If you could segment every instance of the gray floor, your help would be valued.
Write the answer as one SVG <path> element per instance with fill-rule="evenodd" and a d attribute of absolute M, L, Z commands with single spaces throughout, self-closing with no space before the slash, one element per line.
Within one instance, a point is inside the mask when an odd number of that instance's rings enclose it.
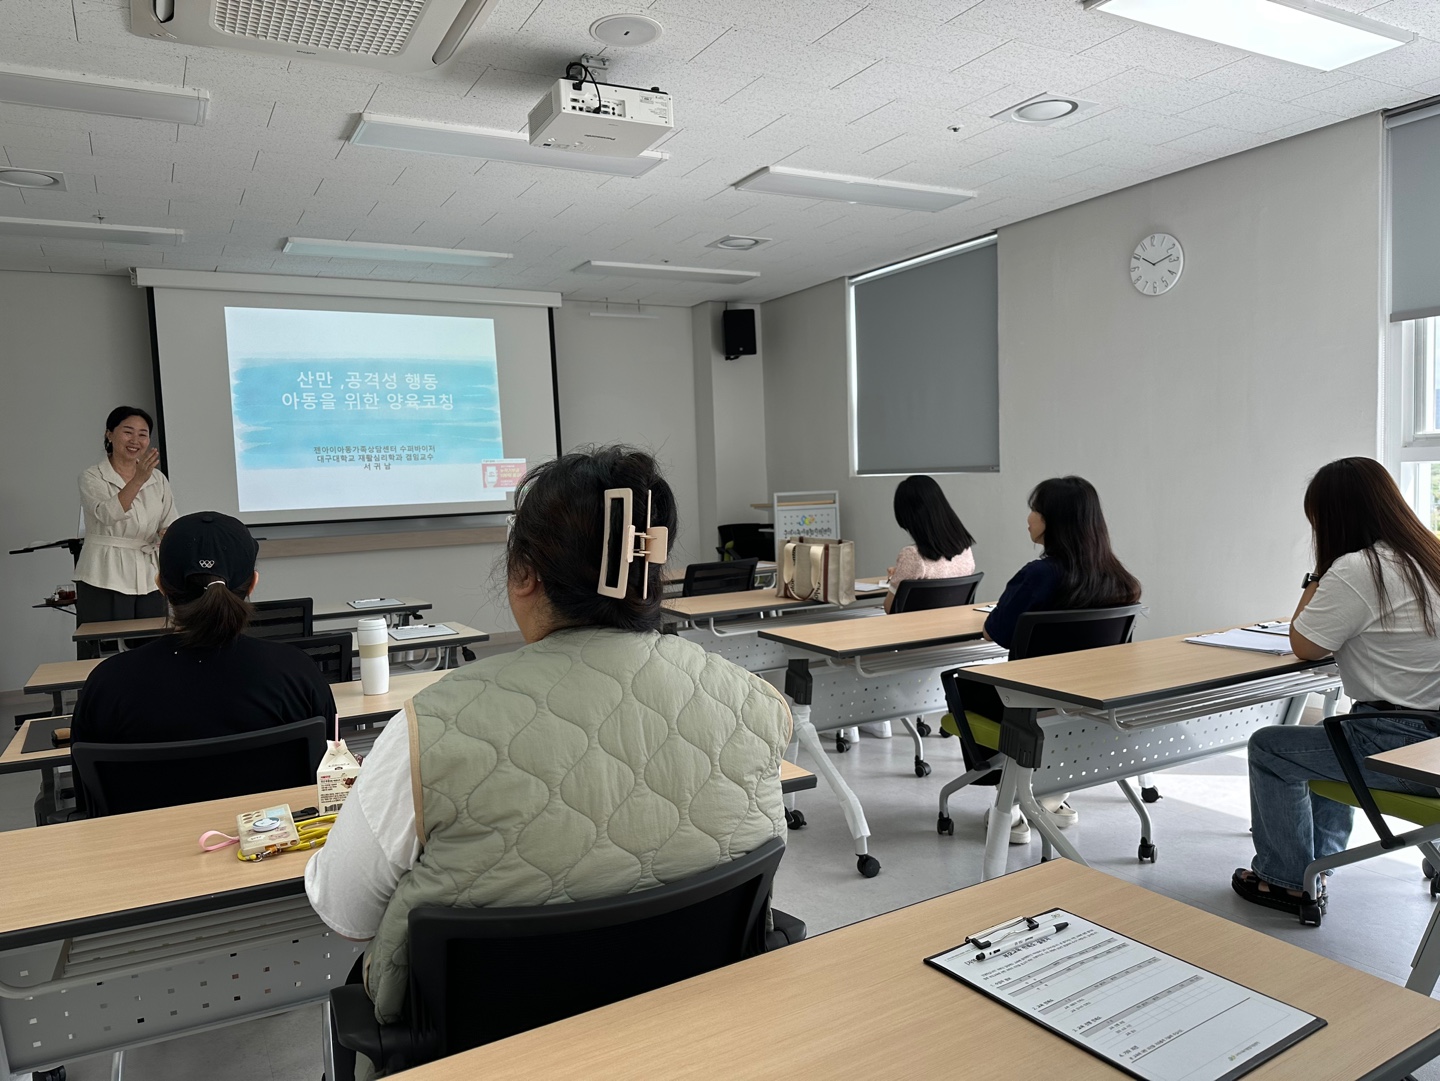
<path fill-rule="evenodd" d="M 1302 928 L 1290 917 L 1244 904 L 1229 890 L 1230 871 L 1249 862 L 1248 799 L 1243 754 L 1219 757 L 1159 775 L 1164 799 L 1153 808 L 1160 862 L 1143 866 L 1136 861 L 1137 820 L 1114 785 L 1081 793 L 1072 800 L 1082 816 L 1072 835 L 1094 867 L 1401 984 L 1414 946 L 1431 913 L 1431 903 L 1414 854 L 1383 857 L 1337 874 L 1331 884 L 1331 905 L 1321 929 Z M 848 754 L 831 756 L 864 801 L 873 832 L 871 848 L 884 867 L 877 879 L 865 880 L 857 874 L 842 816 L 822 788 L 800 796 L 808 827 L 792 834 L 776 887 L 775 904 L 805 919 L 815 934 L 975 883 L 979 875 L 987 791 L 961 792 L 952 803 L 955 837 L 942 837 L 935 832 L 935 795 L 944 779 L 962 771 L 956 740 L 926 739 L 935 775 L 922 781 L 912 774 L 910 741 L 903 737 L 887 740 L 867 738 Z M 311 1009 L 132 1051 L 126 1059 L 126 1081 L 293 1081 L 313 1081 L 321 1075 L 319 1009 Z M 0 829 L 28 827 L 36 781 L 27 775 L 0 776 Z M 69 1081 L 104 1081 L 110 1076 L 108 1059 L 85 1059 L 68 1064 Z M 1039 839 L 1027 847 L 1011 847 L 1010 867 L 1019 868 L 1039 859 Z M 1439 1060 L 1415 1075 L 1419 1081 L 1440 1081 Z M 1354 839 L 1371 839 L 1362 821 Z"/>

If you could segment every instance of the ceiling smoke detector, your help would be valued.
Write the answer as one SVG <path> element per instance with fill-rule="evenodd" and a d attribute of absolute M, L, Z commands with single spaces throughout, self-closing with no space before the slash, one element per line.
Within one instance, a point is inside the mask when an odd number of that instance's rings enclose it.
<path fill-rule="evenodd" d="M 1048 124 L 1072 118 L 1098 108 L 1099 103 L 1070 96 L 1045 93 L 1033 97 L 1008 107 L 993 115 L 993 119 L 1007 120 L 1025 124 Z"/>
<path fill-rule="evenodd" d="M 727 250 L 740 251 L 750 250 L 768 242 L 772 238 L 766 238 L 732 235 L 727 235 L 706 245 L 708 247 Z"/>
<path fill-rule="evenodd" d="M 56 171 L 47 171 L 13 168 L 0 168 L 0 185 L 31 189 L 58 191 L 67 191 L 63 173 Z"/>
<path fill-rule="evenodd" d="M 629 13 L 621 13 L 603 17 L 592 23 L 589 29 L 590 36 L 596 41 L 608 46 L 621 47 L 630 47 L 646 45 L 656 41 L 663 35 L 663 25 L 655 19 L 645 15 Z"/>

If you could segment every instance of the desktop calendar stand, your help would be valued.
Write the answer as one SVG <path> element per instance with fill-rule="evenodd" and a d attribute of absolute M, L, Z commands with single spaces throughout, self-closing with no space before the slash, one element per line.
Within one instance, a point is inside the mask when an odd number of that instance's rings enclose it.
<path fill-rule="evenodd" d="M 772 509 L 777 561 L 786 538 L 796 536 L 818 537 L 841 539 L 838 491 L 816 492 L 778 492 L 773 495 Z"/>

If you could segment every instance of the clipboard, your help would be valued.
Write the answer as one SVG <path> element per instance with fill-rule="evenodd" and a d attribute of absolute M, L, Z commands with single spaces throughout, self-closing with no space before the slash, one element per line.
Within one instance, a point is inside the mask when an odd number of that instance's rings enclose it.
<path fill-rule="evenodd" d="M 991 936 L 995 948 L 981 951 L 972 940 L 923 960 L 929 965 L 1141 1081 L 1234 1081 L 1325 1026 L 1327 1021 L 1059 908 L 1026 919 L 1018 934 Z"/>

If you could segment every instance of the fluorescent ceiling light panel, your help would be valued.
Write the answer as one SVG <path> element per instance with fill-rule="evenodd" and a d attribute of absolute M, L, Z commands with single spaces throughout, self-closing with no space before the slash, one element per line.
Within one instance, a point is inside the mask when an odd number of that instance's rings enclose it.
<path fill-rule="evenodd" d="M 760 271 L 736 271 L 707 268 L 674 266 L 667 264 L 645 264 L 591 260 L 580 265 L 575 270 L 582 272 L 637 278 L 653 278 L 738 284 L 747 282 L 760 276 Z"/>
<path fill-rule="evenodd" d="M 1085 0 L 1086 10 L 1099 10 L 1127 19 L 1328 72 L 1411 42 L 1414 35 L 1377 21 L 1308 0 Z"/>
<path fill-rule="evenodd" d="M 362 113 L 356 128 L 349 141 L 353 145 L 442 155 L 459 156 L 578 171 L 631 177 L 643 175 L 669 158 L 669 154 L 648 150 L 636 157 L 614 157 L 531 146 L 526 135 L 483 128 Z"/>
<path fill-rule="evenodd" d="M 431 264 L 452 264 L 485 267 L 497 266 L 512 258 L 511 254 L 439 247 L 403 245 L 311 238 L 289 237 L 282 250 L 286 254 L 330 258 L 355 259 L 380 262 L 401 262 Z"/>
<path fill-rule="evenodd" d="M 6 217 L 0 217 L 0 235 L 46 237 L 59 239 L 95 241 L 153 246 L 176 246 L 184 241 L 184 231 L 179 229 L 140 227 L 108 224 L 104 223 Z"/>
<path fill-rule="evenodd" d="M 974 198 L 976 192 L 792 169 L 778 166 L 765 167 L 735 183 L 733 187 L 742 190 L 909 210 L 933 212 L 944 210 Z"/>
<path fill-rule="evenodd" d="M 176 124 L 201 125 L 205 120 L 209 99 L 209 91 L 180 87 L 172 87 L 121 79 L 0 64 L 0 102 L 110 116 L 144 119 Z"/>

